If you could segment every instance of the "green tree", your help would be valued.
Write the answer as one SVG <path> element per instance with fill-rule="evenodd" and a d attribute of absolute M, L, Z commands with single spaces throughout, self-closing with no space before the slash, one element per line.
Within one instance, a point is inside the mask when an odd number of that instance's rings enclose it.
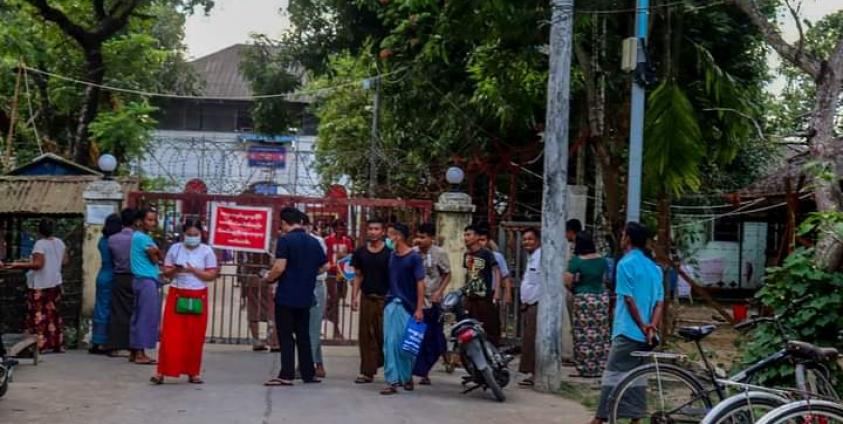
<path fill-rule="evenodd" d="M 45 0 L 10 0 L 7 10 L 14 14 L 15 18 L 34 23 L 33 27 L 19 29 L 23 32 L 41 32 L 55 44 L 48 45 L 56 49 L 55 53 L 72 58 L 83 71 L 78 79 L 93 83 L 85 88 L 73 118 L 77 123 L 67 144 L 70 156 L 80 163 L 89 165 L 92 161 L 89 140 L 89 125 L 96 117 L 102 102 L 107 100 L 99 86 L 106 81 L 107 76 L 116 77 L 121 76 L 111 68 L 127 64 L 138 64 L 138 60 L 150 59 L 148 54 L 157 53 L 154 48 L 160 39 L 150 38 L 156 28 L 156 18 L 165 15 L 167 11 L 177 11 L 181 13 L 192 13 L 195 7 L 202 7 L 207 12 L 214 3 L 210 0 L 186 0 L 182 1 L 166 0 L 95 0 L 89 3 L 62 1 L 49 3 Z M 52 53 L 41 45 L 28 46 Z M 115 55 L 128 60 L 121 62 L 114 61 Z M 75 77 L 79 72 L 66 73 Z M 26 63 L 41 64 L 37 60 Z M 158 61 L 166 59 L 159 56 Z"/>
<path fill-rule="evenodd" d="M 0 43 L 9 47 L 0 53 L 3 76 L 0 80 L 0 98 L 10 105 L 13 94 L 15 67 L 22 63 L 32 68 L 85 81 L 143 91 L 192 93 L 197 82 L 184 58 L 183 29 L 186 14 L 191 13 L 193 6 L 211 7 L 209 1 L 176 2 L 172 1 L 97 1 L 83 4 L 68 1 L 47 3 L 38 1 L 9 0 L 0 11 L 0 18 L 9 25 L 0 26 Z M 44 150 L 53 151 L 86 163 L 90 163 L 101 149 L 88 126 L 96 120 L 100 109 L 116 115 L 127 112 L 125 105 L 144 102 L 141 96 L 106 91 L 37 72 L 27 71 L 28 88 L 18 105 L 18 143 L 15 147 L 19 159 L 25 159 L 38 151 L 35 145 L 42 144 Z M 116 152 L 139 152 L 128 139 L 126 147 L 115 146 Z M 132 157 L 118 157 L 123 162 Z M 33 128 L 37 129 L 39 136 L 37 140 Z M 97 137 L 108 136 L 99 131 Z"/>
<path fill-rule="evenodd" d="M 843 194 L 839 182 L 843 176 L 836 165 L 836 159 L 839 155 L 840 136 L 837 130 L 836 121 L 840 104 L 840 95 L 843 88 L 843 34 L 839 13 L 826 21 L 826 30 L 815 34 L 814 41 L 809 41 L 802 31 L 803 25 L 796 10 L 786 1 L 800 31 L 800 38 L 794 43 L 785 42 L 775 22 L 764 15 L 755 0 L 735 0 L 734 4 L 747 16 L 763 35 L 766 42 L 783 60 L 791 65 L 812 82 L 815 90 L 811 100 L 810 112 L 804 126 L 807 142 L 815 171 L 812 180 L 815 204 L 821 212 L 840 212 L 843 208 Z M 818 242 L 816 249 L 817 259 L 824 269 L 835 270 L 843 264 L 843 242 L 824 234 Z"/>

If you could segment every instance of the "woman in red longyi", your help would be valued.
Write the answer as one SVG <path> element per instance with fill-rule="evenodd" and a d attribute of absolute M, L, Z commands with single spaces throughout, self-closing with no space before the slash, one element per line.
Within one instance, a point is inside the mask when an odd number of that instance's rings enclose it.
<path fill-rule="evenodd" d="M 173 280 L 168 290 L 161 335 L 157 371 L 150 381 L 155 384 L 162 384 L 165 377 L 178 377 L 187 374 L 190 383 L 202 384 L 201 371 L 202 354 L 207 324 L 207 283 L 216 279 L 219 271 L 215 254 L 210 246 L 202 243 L 202 225 L 200 221 L 188 219 L 183 226 L 183 241 L 172 246 L 165 257 L 163 274 Z"/>

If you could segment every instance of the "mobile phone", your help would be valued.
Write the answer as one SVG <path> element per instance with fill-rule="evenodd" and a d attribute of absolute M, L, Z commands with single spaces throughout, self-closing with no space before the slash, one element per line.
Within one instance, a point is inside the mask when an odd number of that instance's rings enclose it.
<path fill-rule="evenodd" d="M 184 265 L 180 264 L 176 263 L 178 264 L 174 264 L 174 267 L 177 268 L 184 268 Z"/>

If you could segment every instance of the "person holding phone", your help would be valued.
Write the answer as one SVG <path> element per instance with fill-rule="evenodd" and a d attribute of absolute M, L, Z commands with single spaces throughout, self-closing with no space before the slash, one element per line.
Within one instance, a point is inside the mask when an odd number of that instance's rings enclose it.
<path fill-rule="evenodd" d="M 190 383 L 197 384 L 204 383 L 200 375 L 204 342 L 207 323 L 207 283 L 213 281 L 217 278 L 219 270 L 216 257 L 212 248 L 202 242 L 202 225 L 199 220 L 187 219 L 183 226 L 183 241 L 172 245 L 168 251 L 164 261 L 163 275 L 172 281 L 167 293 L 158 361 L 157 374 L 149 380 L 155 384 L 162 384 L 165 377 L 176 377 L 187 375 Z"/>

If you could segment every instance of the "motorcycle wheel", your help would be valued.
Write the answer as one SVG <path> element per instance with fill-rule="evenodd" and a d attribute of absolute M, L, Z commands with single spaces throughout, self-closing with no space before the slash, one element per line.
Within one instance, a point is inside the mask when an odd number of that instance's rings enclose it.
<path fill-rule="evenodd" d="M 506 398 L 504 393 L 500 386 L 495 379 L 493 373 L 492 369 L 489 367 L 487 367 L 481 371 L 484 378 L 487 387 L 492 391 L 493 395 L 498 402 L 504 402 Z"/>
<path fill-rule="evenodd" d="M 4 376 L 2 376 L 2 384 L 0 384 L 0 397 L 3 397 L 6 393 L 8 389 L 8 383 L 9 383 L 8 379 Z"/>

